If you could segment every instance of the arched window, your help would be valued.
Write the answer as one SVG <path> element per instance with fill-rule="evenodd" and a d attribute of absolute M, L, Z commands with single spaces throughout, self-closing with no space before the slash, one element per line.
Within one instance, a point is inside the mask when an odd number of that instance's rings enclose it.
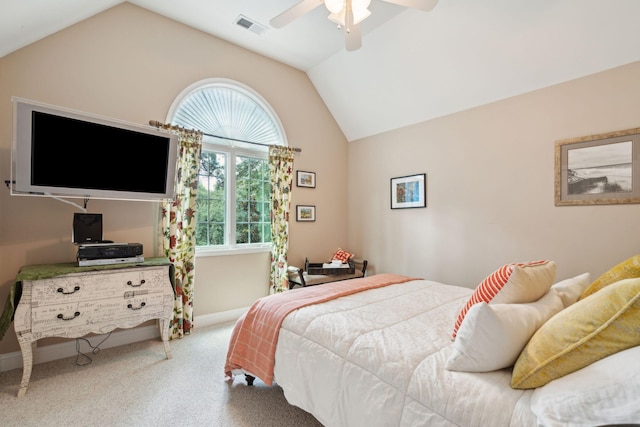
<path fill-rule="evenodd" d="M 271 235 L 270 222 L 270 191 L 268 157 L 268 145 L 287 145 L 281 123 L 272 109 L 262 97 L 250 88 L 235 81 L 224 79 L 209 79 L 197 83 L 184 90 L 175 100 L 167 119 L 169 123 L 204 132 L 197 198 L 196 233 L 196 244 L 199 255 L 208 251 L 270 248 Z"/>

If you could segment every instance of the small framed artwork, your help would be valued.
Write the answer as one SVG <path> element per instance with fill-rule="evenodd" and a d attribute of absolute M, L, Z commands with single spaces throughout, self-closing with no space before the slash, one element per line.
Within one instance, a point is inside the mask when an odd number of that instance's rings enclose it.
<path fill-rule="evenodd" d="M 316 220 L 316 207 L 309 205 L 296 205 L 296 221 L 303 222 L 312 222 Z"/>
<path fill-rule="evenodd" d="M 296 173 L 297 180 L 296 183 L 298 187 L 316 188 L 316 174 L 313 172 L 302 171 L 298 170 Z"/>
<path fill-rule="evenodd" d="M 640 203 L 640 128 L 557 141 L 555 147 L 555 206 L 561 206 Z"/>
<path fill-rule="evenodd" d="M 391 209 L 414 208 L 422 208 L 426 207 L 426 174 L 417 174 L 415 175 L 405 176 L 403 177 L 391 178 Z"/>

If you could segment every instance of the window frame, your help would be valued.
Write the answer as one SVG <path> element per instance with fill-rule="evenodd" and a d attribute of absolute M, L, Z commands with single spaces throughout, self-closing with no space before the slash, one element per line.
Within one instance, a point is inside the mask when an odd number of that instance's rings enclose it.
<path fill-rule="evenodd" d="M 227 184 L 225 188 L 225 197 L 227 202 L 225 209 L 225 240 L 227 243 L 223 245 L 206 245 L 196 246 L 196 255 L 223 255 L 243 253 L 257 253 L 270 251 L 272 247 L 272 243 L 243 243 L 239 244 L 235 242 L 236 226 L 236 205 L 235 201 L 236 179 L 236 158 L 239 156 L 258 158 L 268 161 L 268 152 L 228 146 L 203 141 L 202 151 L 213 152 L 225 155 L 225 181 Z"/>
<path fill-rule="evenodd" d="M 268 150 L 265 145 L 254 150 L 249 148 L 247 144 L 241 144 L 236 146 L 232 143 L 224 144 L 217 144 L 213 141 L 217 138 L 204 135 L 202 151 L 209 151 L 226 154 L 225 178 L 226 182 L 225 195 L 227 203 L 225 210 L 225 245 L 195 246 L 196 257 L 244 254 L 270 252 L 272 248 L 272 242 L 239 244 L 235 243 L 236 218 L 235 181 L 236 155 L 242 155 L 250 157 L 268 159 Z M 175 115 L 182 102 L 194 93 L 213 86 L 235 90 L 253 100 L 270 118 L 278 131 L 280 139 L 280 145 L 289 146 L 281 121 L 273 109 L 260 94 L 248 86 L 234 80 L 222 78 L 210 78 L 193 83 L 182 91 L 175 99 L 168 112 L 166 122 L 172 124 Z"/>

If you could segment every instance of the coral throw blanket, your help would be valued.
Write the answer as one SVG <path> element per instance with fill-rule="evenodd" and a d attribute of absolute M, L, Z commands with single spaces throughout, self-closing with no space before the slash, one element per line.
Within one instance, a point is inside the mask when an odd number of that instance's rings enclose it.
<path fill-rule="evenodd" d="M 416 279 L 404 276 L 389 274 L 379 274 L 367 277 L 329 283 L 308 288 L 301 288 L 261 298 L 254 303 L 246 314 L 238 320 L 233 331 L 226 359 L 225 372 L 227 376 L 232 377 L 232 370 L 240 369 L 259 378 L 267 385 L 272 386 L 276 348 L 280 327 L 286 316 L 294 310 L 310 305 L 320 303 L 366 290 L 407 282 Z"/>

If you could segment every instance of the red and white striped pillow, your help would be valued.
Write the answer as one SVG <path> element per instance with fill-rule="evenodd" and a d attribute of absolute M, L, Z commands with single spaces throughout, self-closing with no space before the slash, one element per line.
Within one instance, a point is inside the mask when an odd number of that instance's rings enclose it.
<path fill-rule="evenodd" d="M 536 301 L 548 292 L 555 278 L 556 265 L 554 261 L 543 260 L 531 262 L 507 264 L 495 271 L 480 283 L 457 317 L 452 336 L 454 340 L 468 310 L 475 304 L 481 302 L 499 304 L 522 303 L 530 303 Z"/>

